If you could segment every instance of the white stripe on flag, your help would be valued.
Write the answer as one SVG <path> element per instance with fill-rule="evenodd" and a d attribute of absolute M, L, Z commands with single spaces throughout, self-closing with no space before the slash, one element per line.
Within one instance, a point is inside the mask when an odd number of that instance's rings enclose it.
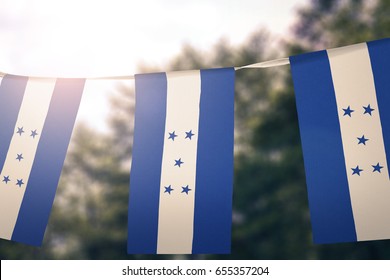
<path fill-rule="evenodd" d="M 30 174 L 38 144 L 50 103 L 56 80 L 54 79 L 39 79 L 29 78 L 17 120 L 15 129 L 7 155 L 2 173 L 2 179 L 5 175 L 9 180 L 5 180 L 1 181 L 0 196 L 0 213 L 8 213 L 5 215 L 0 215 L 1 222 L 0 237 L 6 239 L 11 239 Z"/>
<path fill-rule="evenodd" d="M 390 185 L 380 117 L 371 65 L 367 45 L 364 43 L 347 47 L 327 51 L 329 58 L 335 91 L 340 123 L 343 146 L 352 207 L 357 237 L 358 240 L 384 239 L 390 237 Z M 379 164 L 384 167 L 378 172 L 374 172 L 373 166 Z M 369 106 L 373 110 L 370 115 L 364 108 Z M 353 110 L 350 117 L 343 109 L 348 109 Z M 358 171 L 362 168 L 361 172 L 356 173 L 352 168 Z"/>
<path fill-rule="evenodd" d="M 187 71 L 185 72 L 179 72 L 167 73 L 167 103 L 165 133 L 162 164 L 158 230 L 157 253 L 161 254 L 178 253 L 191 253 L 192 249 L 193 233 L 194 207 L 196 168 L 200 97 L 200 71 Z M 183 193 L 183 188 L 187 188 L 191 190 Z M 166 188 L 174 189 L 169 193 Z"/>

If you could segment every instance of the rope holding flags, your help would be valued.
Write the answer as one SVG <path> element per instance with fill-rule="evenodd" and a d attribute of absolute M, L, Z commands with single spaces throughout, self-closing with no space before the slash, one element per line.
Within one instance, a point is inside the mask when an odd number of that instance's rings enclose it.
<path fill-rule="evenodd" d="M 257 63 L 243 66 L 235 67 L 233 69 L 238 70 L 250 68 L 267 68 L 280 66 L 284 65 L 288 65 L 290 63 L 288 58 L 280 58 L 282 59 L 278 59 L 262 62 Z M 130 75 L 128 76 L 112 76 L 92 77 L 87 78 L 85 79 L 98 80 L 134 80 L 135 76 L 134 75 Z M 2 77 L 11 73 L 8 73 L 0 72 L 0 77 Z M 51 77 L 34 77 L 43 79 L 47 78 L 48 79 L 53 78 Z"/>

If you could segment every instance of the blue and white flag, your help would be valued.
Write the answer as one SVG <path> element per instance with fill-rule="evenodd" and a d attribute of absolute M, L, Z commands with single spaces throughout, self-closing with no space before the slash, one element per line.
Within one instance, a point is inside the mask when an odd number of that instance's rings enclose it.
<path fill-rule="evenodd" d="M 340 48 L 294 56 L 290 59 L 296 97 L 300 129 L 304 158 L 314 241 L 318 243 L 328 243 L 386 239 L 390 239 L 390 187 L 388 166 L 390 153 L 390 38 Z"/>
<path fill-rule="evenodd" d="M 234 84 L 235 74 L 233 68 L 135 75 L 136 98 L 134 144 L 130 183 L 128 226 L 128 254 L 172 254 L 229 253 L 231 240 L 232 204 L 234 125 Z"/>
<path fill-rule="evenodd" d="M 85 79 L 44 79 L 5 75 L 1 82 L 0 89 L 0 238 L 11 240 L 37 246 L 41 245 L 48 220 L 75 120 L 84 86 Z"/>

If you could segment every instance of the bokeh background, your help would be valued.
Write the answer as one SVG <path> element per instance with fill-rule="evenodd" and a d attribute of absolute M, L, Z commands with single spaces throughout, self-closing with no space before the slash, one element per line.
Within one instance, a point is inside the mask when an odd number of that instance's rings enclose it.
<path fill-rule="evenodd" d="M 390 259 L 390 240 L 324 245 L 313 245 L 302 154 L 292 82 L 289 65 L 266 69 L 249 69 L 236 71 L 235 136 L 235 161 L 232 238 L 232 253 L 228 255 L 126 255 L 129 173 L 131 162 L 134 103 L 133 81 L 90 81 L 82 103 L 42 247 L 37 248 L 0 239 L 0 259 L 285 259 Z M 35 1 L 24 1 L 10 13 L 0 7 L 0 42 L 17 43 L 19 25 L 36 23 L 35 32 L 23 40 L 26 53 L 31 48 L 29 59 L 20 59 L 15 52 L 0 47 L 0 70 L 20 74 L 55 76 L 83 76 L 128 74 L 160 71 L 239 66 L 315 50 L 335 47 L 388 37 L 390 33 L 390 0 L 302 0 L 295 1 L 215 1 L 212 9 L 206 9 L 205 1 L 188 2 L 187 14 L 198 13 L 196 17 L 188 18 L 184 15 L 178 18 L 183 24 L 172 21 L 178 1 L 160 1 L 173 5 L 151 7 L 152 12 L 141 14 L 129 4 L 126 12 L 116 18 L 135 17 L 133 24 L 126 27 L 129 33 L 120 33 L 123 43 L 111 34 L 116 31 L 106 28 L 108 21 L 116 19 L 105 5 L 102 13 L 93 13 L 95 2 L 88 6 L 81 1 L 66 5 L 67 20 L 62 20 L 58 33 L 39 33 L 50 22 L 37 16 L 24 23 L 21 15 L 32 9 Z M 216 22 L 209 28 L 203 27 L 197 31 L 205 41 L 180 39 L 191 38 L 193 20 L 202 20 L 202 15 L 211 19 L 215 16 Z M 156 18 L 162 13 L 168 13 L 166 21 L 171 21 L 174 31 L 170 36 L 156 32 L 152 27 L 161 24 Z M 151 57 L 114 56 L 116 52 L 122 54 L 133 45 L 140 44 L 139 53 L 148 52 Z M 44 57 L 38 51 L 45 36 L 62 37 L 48 46 L 51 52 Z M 164 41 L 164 46 L 147 46 L 142 44 L 142 37 Z M 135 30 L 142 35 L 139 42 L 128 41 L 128 35 Z M 269 11 L 273 4 L 273 17 L 263 18 L 260 10 Z M 219 26 L 223 18 L 231 21 L 230 26 Z M 237 5 L 248 6 L 247 12 L 236 9 Z M 93 45 L 104 44 L 103 49 L 94 50 Z M 116 70 L 107 71 L 114 63 L 118 63 Z M 64 35 L 68 27 L 74 36 Z M 79 50 L 88 51 L 85 56 L 80 55 Z M 77 8 L 81 5 L 84 10 L 82 14 Z M 287 10 L 282 8 L 282 4 L 289 5 Z M 92 13 L 86 13 L 84 8 L 89 8 Z M 145 26 L 142 18 L 150 23 Z M 52 3 L 48 11 L 57 5 Z M 84 41 L 80 48 L 78 40 Z"/>

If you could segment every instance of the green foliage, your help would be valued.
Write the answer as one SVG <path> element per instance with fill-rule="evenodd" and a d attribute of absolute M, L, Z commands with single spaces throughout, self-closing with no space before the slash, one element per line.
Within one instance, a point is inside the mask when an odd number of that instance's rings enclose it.
<path fill-rule="evenodd" d="M 315 246 L 312 241 L 310 220 L 302 155 L 292 82 L 288 66 L 270 69 L 236 71 L 235 114 L 236 118 L 235 145 L 235 168 L 232 241 L 232 255 L 181 256 L 167 255 L 162 256 L 126 255 L 128 189 L 134 115 L 134 91 L 129 85 L 121 84 L 113 95 L 109 134 L 98 133 L 83 125 L 78 125 L 66 161 L 42 249 L 0 240 L 0 258 L 5 259 L 141 259 L 166 258 L 294 259 L 390 259 L 390 241 L 379 241 Z M 390 1 L 334 0 L 312 0 L 310 5 L 299 10 L 293 38 L 283 46 L 283 53 L 294 54 L 388 37 L 390 33 Z M 243 46 L 231 46 L 227 40 L 219 40 L 211 52 L 205 52 L 186 45 L 164 70 L 179 70 L 244 65 L 277 57 L 281 52 L 270 52 L 267 47 L 271 41 L 268 33 L 260 31 L 251 36 Z M 141 70 L 147 72 L 162 70 L 147 68 Z"/>
<path fill-rule="evenodd" d="M 386 0 L 348 0 L 344 1 L 338 0 L 312 0 L 309 6 L 301 9 L 298 14 L 300 19 L 295 28 L 297 42 L 303 43 L 306 47 L 314 49 L 330 48 L 388 37 L 390 34 L 390 3 Z"/>

